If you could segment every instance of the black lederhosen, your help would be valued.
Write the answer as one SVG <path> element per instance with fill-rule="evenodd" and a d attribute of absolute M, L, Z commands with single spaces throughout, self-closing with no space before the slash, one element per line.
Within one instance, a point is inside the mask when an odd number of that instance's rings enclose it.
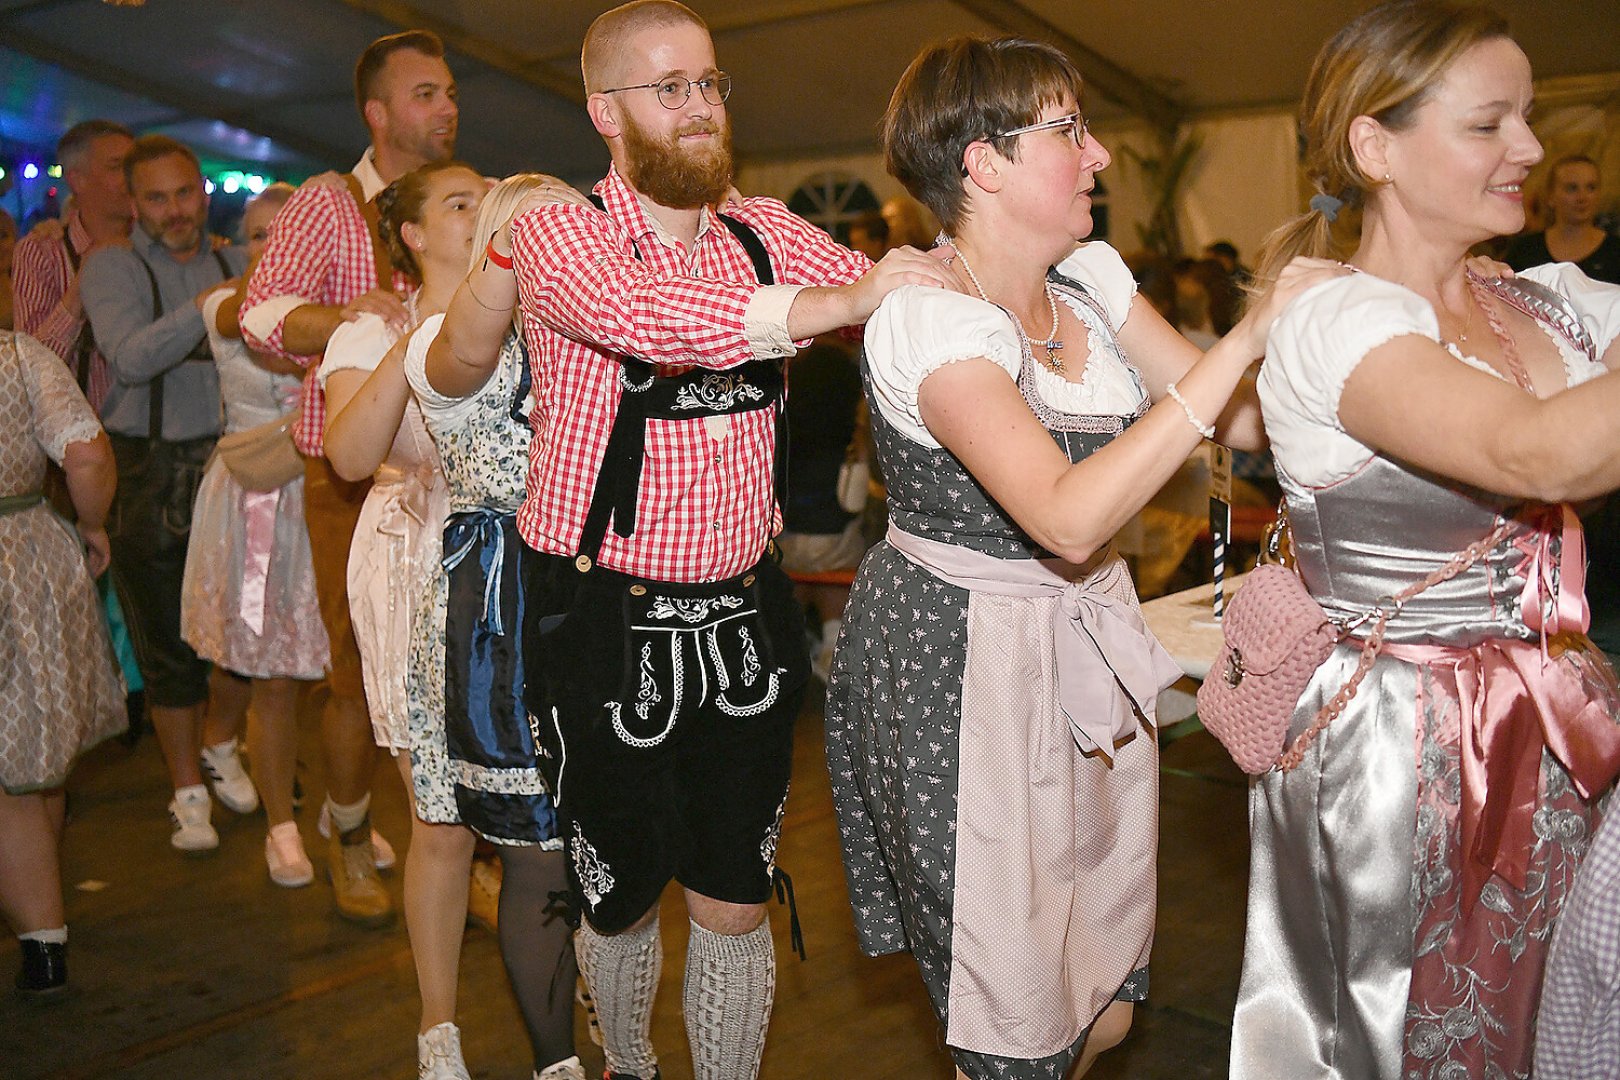
<path fill-rule="evenodd" d="M 780 363 L 757 360 L 721 373 L 701 368 L 663 378 L 645 361 L 620 360 L 621 399 L 575 557 L 524 552 L 526 699 L 544 773 L 553 793 L 574 886 L 590 924 L 605 934 L 625 929 L 651 909 L 671 877 L 701 895 L 737 904 L 763 903 L 770 894 L 791 766 L 792 730 L 809 672 L 802 616 L 788 580 L 769 553 L 744 574 L 715 582 L 671 583 L 625 574 L 595 564 L 609 522 L 620 537 L 633 534 L 647 418 L 689 420 L 774 407 L 780 419 L 784 380 Z M 764 282 L 771 280 L 762 245 L 743 225 L 722 218 L 749 250 Z"/>

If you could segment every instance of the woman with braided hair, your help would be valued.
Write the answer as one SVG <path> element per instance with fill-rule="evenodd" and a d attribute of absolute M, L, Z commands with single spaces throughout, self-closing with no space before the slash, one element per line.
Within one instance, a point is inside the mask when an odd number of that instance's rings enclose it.
<path fill-rule="evenodd" d="M 374 478 L 355 531 L 348 566 L 349 600 L 377 744 L 394 754 L 413 805 L 412 833 L 405 871 L 405 913 L 423 1006 L 418 1042 L 419 1076 L 425 1080 L 467 1080 L 455 1017 L 457 978 L 475 836 L 457 817 L 449 779 L 443 769 L 418 768 L 410 705 L 411 686 L 443 682 L 443 671 L 412 671 L 410 646 L 419 605 L 439 567 L 448 498 L 439 458 L 406 379 L 403 362 L 407 340 L 377 316 L 366 314 L 334 331 L 318 373 L 329 404 L 325 451 L 337 473 L 348 481 Z M 410 171 L 378 195 L 381 235 L 392 260 L 422 283 L 408 302 L 413 326 L 446 308 L 469 263 L 478 208 L 487 188 L 482 177 L 463 163 L 440 160 Z M 443 708 L 434 718 L 442 740 Z"/>
<path fill-rule="evenodd" d="M 1472 245 L 1523 227 L 1522 185 L 1543 152 L 1526 119 L 1533 93 L 1530 64 L 1493 10 L 1424 1 L 1377 6 L 1343 28 L 1318 54 L 1300 112 L 1306 174 L 1318 188 L 1309 212 L 1276 232 L 1261 257 L 1261 283 L 1293 256 L 1341 254 L 1355 271 L 1295 296 L 1272 326 L 1258 387 L 1304 587 L 1349 632 L 1312 677 L 1292 717 L 1283 769 L 1266 772 L 1251 788 L 1252 857 L 1246 949 L 1230 1065 L 1233 1078 L 1528 1077 L 1547 945 L 1620 761 L 1613 672 L 1587 639 L 1580 526 L 1569 504 L 1620 486 L 1620 289 L 1594 282 L 1568 263 L 1533 267 L 1510 281 L 1478 276 L 1466 262 Z M 1343 692 L 1360 669 L 1366 674 L 1346 706 Z"/>

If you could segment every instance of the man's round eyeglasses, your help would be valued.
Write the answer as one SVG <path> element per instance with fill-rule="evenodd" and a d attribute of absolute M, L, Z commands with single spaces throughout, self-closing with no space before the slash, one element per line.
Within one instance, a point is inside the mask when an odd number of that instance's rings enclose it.
<path fill-rule="evenodd" d="M 688 102 L 694 87 L 698 88 L 704 101 L 713 106 L 719 106 L 727 100 L 732 88 L 732 77 L 720 71 L 697 81 L 680 76 L 669 76 L 655 82 L 601 90 L 601 94 L 609 94 L 638 89 L 656 89 L 659 103 L 665 108 L 671 110 L 681 109 Z"/>
<path fill-rule="evenodd" d="M 1050 130 L 1069 129 L 1069 135 L 1077 146 L 1084 146 L 1088 132 L 1088 120 L 1079 112 L 994 134 L 991 138 L 1009 138 L 1024 134 Z"/>

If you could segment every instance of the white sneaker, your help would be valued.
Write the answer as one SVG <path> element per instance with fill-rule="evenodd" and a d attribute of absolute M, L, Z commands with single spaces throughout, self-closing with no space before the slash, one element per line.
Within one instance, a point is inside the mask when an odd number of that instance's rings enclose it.
<path fill-rule="evenodd" d="M 216 746 L 202 748 L 200 765 L 212 784 L 215 797 L 227 808 L 238 814 L 250 814 L 259 808 L 259 796 L 253 782 L 244 769 L 239 755 L 237 739 L 233 738 Z"/>
<path fill-rule="evenodd" d="M 172 827 L 171 846 L 180 851 L 188 853 L 200 853 L 214 850 L 218 847 L 219 837 L 211 822 L 211 801 L 206 787 L 200 784 L 177 789 L 168 806 Z"/>
<path fill-rule="evenodd" d="M 587 1075 L 579 1058 L 575 1056 L 547 1067 L 544 1071 L 533 1073 L 533 1080 L 588 1080 Z"/>
<path fill-rule="evenodd" d="M 443 1022 L 417 1035 L 418 1061 L 418 1080 L 472 1080 L 463 1059 L 459 1030 L 453 1022 Z"/>
<path fill-rule="evenodd" d="M 313 866 L 307 854 L 295 821 L 287 821 L 272 827 L 268 832 L 265 845 L 266 859 L 270 878 L 277 885 L 289 888 L 303 887 L 312 883 L 314 876 Z"/>
<path fill-rule="evenodd" d="M 374 827 L 371 832 L 371 837 L 374 854 L 374 867 L 379 870 L 387 870 L 395 866 L 397 859 L 396 853 L 390 844 Z M 323 802 L 317 822 L 318 833 L 324 839 L 330 839 L 332 827 L 330 804 L 329 800 Z"/>

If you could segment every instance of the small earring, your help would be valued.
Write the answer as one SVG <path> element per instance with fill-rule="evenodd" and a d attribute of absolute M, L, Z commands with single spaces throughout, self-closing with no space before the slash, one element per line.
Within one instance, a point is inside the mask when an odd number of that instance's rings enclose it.
<path fill-rule="evenodd" d="M 1393 185 L 1393 180 L 1392 176 L 1390 172 L 1386 171 L 1384 178 L 1384 181 L 1386 184 Z"/>

